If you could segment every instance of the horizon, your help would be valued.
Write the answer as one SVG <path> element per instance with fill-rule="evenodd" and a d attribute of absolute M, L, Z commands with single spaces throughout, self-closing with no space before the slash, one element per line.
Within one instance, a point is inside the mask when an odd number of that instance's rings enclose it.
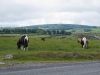
<path fill-rule="evenodd" d="M 22 27 L 33 26 L 37 26 L 50 25 L 72 25 L 79 26 L 77 25 L 81 26 L 85 26 L 96 27 L 100 27 L 100 26 L 90 25 L 86 25 L 74 24 L 60 24 L 62 23 L 58 24 L 57 23 L 55 24 L 43 24 L 31 25 L 27 25 L 15 26 L 17 25 L 11 26 L 0 26 L 0 28 L 11 28 Z"/>
<path fill-rule="evenodd" d="M 100 7 L 100 1 L 98 0 L 23 0 L 25 1 L 21 0 L 9 0 L 9 2 L 6 0 L 0 0 L 0 27 L 16 27 L 16 26 L 18 27 L 34 25 L 52 24 L 74 24 L 83 25 L 96 26 L 100 26 L 100 20 L 99 22 L 100 16 L 100 11 L 98 10 Z"/>

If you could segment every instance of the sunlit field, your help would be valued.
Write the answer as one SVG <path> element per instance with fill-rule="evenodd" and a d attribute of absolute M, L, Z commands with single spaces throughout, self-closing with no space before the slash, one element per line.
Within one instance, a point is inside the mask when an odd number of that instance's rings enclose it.
<path fill-rule="evenodd" d="M 7 37 L 9 36 L 3 37 L 5 36 L 1 37 L 0 38 L 0 61 L 17 61 L 22 62 L 33 61 L 31 62 L 38 61 L 61 61 L 78 60 L 99 60 L 100 58 L 100 40 L 93 40 L 89 39 L 89 45 L 88 49 L 84 49 L 80 47 L 82 46 L 77 42 L 77 38 L 73 37 L 47 37 L 46 36 L 45 41 L 41 40 L 41 37 L 39 37 L 29 36 L 29 46 L 27 51 L 25 51 L 17 49 L 17 47 L 16 43 L 19 38 L 19 36 L 15 36 L 11 37 L 13 36 Z M 13 59 L 7 60 L 9 59 L 4 59 L 3 57 L 8 54 L 12 54 L 14 56 Z"/>

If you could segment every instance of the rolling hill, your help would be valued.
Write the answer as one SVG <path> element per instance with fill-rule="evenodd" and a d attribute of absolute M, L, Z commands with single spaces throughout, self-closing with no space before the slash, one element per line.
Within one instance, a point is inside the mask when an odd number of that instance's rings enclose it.
<path fill-rule="evenodd" d="M 52 30 L 55 29 L 53 30 L 57 29 L 62 30 L 75 29 L 85 29 L 89 28 L 87 29 L 96 28 L 96 26 L 92 26 L 84 25 L 70 24 L 45 24 L 43 25 L 33 25 L 24 27 L 24 28 L 35 29 L 48 29 Z"/>
<path fill-rule="evenodd" d="M 100 31 L 100 27 L 93 26 L 85 25 L 71 24 L 45 24 L 43 25 L 34 25 L 23 27 L 21 28 L 33 29 L 37 29 L 50 30 L 65 30 L 69 32 L 99 32 Z M 96 31 L 97 30 L 99 31 Z"/>
<path fill-rule="evenodd" d="M 49 32 L 54 31 L 54 32 L 59 31 L 72 32 L 80 33 L 81 31 L 81 33 L 88 32 L 96 33 L 100 33 L 100 27 L 85 25 L 71 24 L 44 24 L 42 25 L 33 25 L 21 27 L 16 27 L 12 28 L 8 27 L 4 28 L 0 28 L 0 33 L 3 34 L 8 33 L 6 34 L 10 33 L 14 33 L 12 34 L 17 33 L 36 33 L 40 32 L 45 33 L 45 31 L 51 31 Z"/>

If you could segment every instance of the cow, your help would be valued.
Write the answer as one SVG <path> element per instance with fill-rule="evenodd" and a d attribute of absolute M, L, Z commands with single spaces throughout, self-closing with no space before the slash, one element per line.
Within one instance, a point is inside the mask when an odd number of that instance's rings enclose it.
<path fill-rule="evenodd" d="M 42 37 L 41 40 L 44 41 L 45 41 L 45 37 Z"/>
<path fill-rule="evenodd" d="M 84 48 L 88 48 L 88 41 L 86 37 L 81 37 L 83 38 L 78 38 L 78 43 L 80 43 L 83 49 Z"/>
<path fill-rule="evenodd" d="M 17 48 L 20 49 L 25 50 L 23 51 L 28 50 L 28 47 L 29 39 L 27 35 L 22 35 L 24 36 L 21 36 L 17 42 Z"/>

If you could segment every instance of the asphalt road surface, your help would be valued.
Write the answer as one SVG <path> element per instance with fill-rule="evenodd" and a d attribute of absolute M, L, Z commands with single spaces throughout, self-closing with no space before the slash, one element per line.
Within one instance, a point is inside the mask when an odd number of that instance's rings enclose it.
<path fill-rule="evenodd" d="M 28 67 L 27 68 L 26 70 L 25 67 L 21 68 L 21 67 L 18 68 L 17 66 L 17 69 L 12 68 L 6 69 L 0 69 L 0 75 L 100 75 L 100 62 L 87 62 L 83 63 L 61 63 L 47 64 L 46 65 L 42 64 L 37 65 L 30 67 L 32 66 Z"/>

